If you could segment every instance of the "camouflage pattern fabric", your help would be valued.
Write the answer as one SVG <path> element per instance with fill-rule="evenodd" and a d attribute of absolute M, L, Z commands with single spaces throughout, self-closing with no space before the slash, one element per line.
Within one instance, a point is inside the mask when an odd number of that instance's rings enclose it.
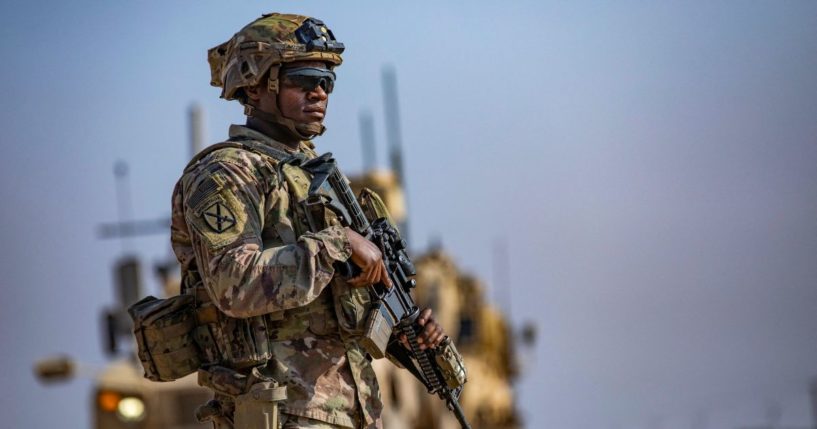
<path fill-rule="evenodd" d="M 294 209 L 293 190 L 280 176 L 277 160 L 238 148 L 224 148 L 208 154 L 182 176 L 173 193 L 171 241 L 183 273 L 196 272 L 200 274 L 209 297 L 221 312 L 236 319 L 270 315 L 272 329 L 268 333 L 274 355 L 264 371 L 287 387 L 288 397 L 282 407 L 283 412 L 341 427 L 356 428 L 379 428 L 382 405 L 374 371 L 364 353 L 354 342 L 340 337 L 330 284 L 344 281 L 334 275 L 333 262 L 347 260 L 352 252 L 343 227 L 336 223 L 318 232 L 304 231 Z M 233 125 L 230 129 L 230 140 L 252 140 L 292 153 L 297 152 L 245 126 Z M 311 157 L 315 155 L 310 143 L 303 141 L 297 151 Z"/>

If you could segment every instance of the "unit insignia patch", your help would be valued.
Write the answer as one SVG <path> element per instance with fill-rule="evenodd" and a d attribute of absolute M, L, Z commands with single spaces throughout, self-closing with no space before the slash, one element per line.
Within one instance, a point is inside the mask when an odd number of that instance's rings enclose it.
<path fill-rule="evenodd" d="M 202 214 L 203 217 L 206 224 L 217 233 L 221 233 L 228 230 L 235 225 L 236 221 L 235 216 L 229 208 L 219 201 L 208 207 Z"/>

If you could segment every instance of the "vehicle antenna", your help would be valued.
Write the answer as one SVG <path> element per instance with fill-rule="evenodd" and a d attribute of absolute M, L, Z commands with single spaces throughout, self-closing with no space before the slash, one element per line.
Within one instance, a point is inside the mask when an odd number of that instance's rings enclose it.
<path fill-rule="evenodd" d="M 404 177 L 402 146 L 397 91 L 396 71 L 393 66 L 385 66 L 382 71 L 382 80 L 384 96 L 384 105 L 387 141 L 389 148 L 389 152 L 390 168 L 394 171 L 397 178 L 398 184 L 403 190 L 406 197 L 406 215 L 404 220 L 398 226 L 404 238 L 410 239 L 409 228 L 408 191 Z"/>
<path fill-rule="evenodd" d="M 376 153 L 375 134 L 373 118 L 371 112 L 367 111 L 361 111 L 359 115 L 359 124 L 362 147 L 363 163 L 363 168 L 364 174 L 373 171 L 376 165 Z"/>
<path fill-rule="evenodd" d="M 189 118 L 190 157 L 194 156 L 204 148 L 206 138 L 205 131 L 204 110 L 199 103 L 192 103 L 188 110 Z"/>

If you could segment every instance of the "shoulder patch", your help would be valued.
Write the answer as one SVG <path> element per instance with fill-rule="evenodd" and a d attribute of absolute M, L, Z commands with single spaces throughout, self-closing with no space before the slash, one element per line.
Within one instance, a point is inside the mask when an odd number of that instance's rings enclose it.
<path fill-rule="evenodd" d="M 209 161 L 208 164 L 201 165 L 191 175 L 189 194 L 184 203 L 185 217 L 193 235 L 198 237 L 209 250 L 216 250 L 234 243 L 242 237 L 257 229 L 257 220 L 250 221 L 250 215 L 257 212 L 253 198 L 255 185 L 247 180 L 247 176 L 243 169 L 234 167 L 235 165 L 223 162 Z"/>
<path fill-rule="evenodd" d="M 205 224 L 217 233 L 223 233 L 236 225 L 236 217 L 227 205 L 223 204 L 220 200 L 207 207 L 202 213 Z"/>
<path fill-rule="evenodd" d="M 198 210 L 190 208 L 187 214 L 188 223 L 206 246 L 212 250 L 216 250 L 235 242 L 251 232 L 260 229 L 256 220 L 250 220 L 250 216 L 255 210 L 249 201 L 243 200 L 231 190 L 223 188 L 216 194 L 202 201 Z"/>

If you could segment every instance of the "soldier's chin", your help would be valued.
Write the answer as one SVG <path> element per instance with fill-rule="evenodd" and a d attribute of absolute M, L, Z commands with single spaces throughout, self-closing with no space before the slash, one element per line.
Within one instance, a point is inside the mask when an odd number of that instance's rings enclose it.
<path fill-rule="evenodd" d="M 317 122 L 302 123 L 298 124 L 297 128 L 302 132 L 313 135 L 319 135 L 323 132 L 324 128 L 321 121 L 315 121 Z"/>

